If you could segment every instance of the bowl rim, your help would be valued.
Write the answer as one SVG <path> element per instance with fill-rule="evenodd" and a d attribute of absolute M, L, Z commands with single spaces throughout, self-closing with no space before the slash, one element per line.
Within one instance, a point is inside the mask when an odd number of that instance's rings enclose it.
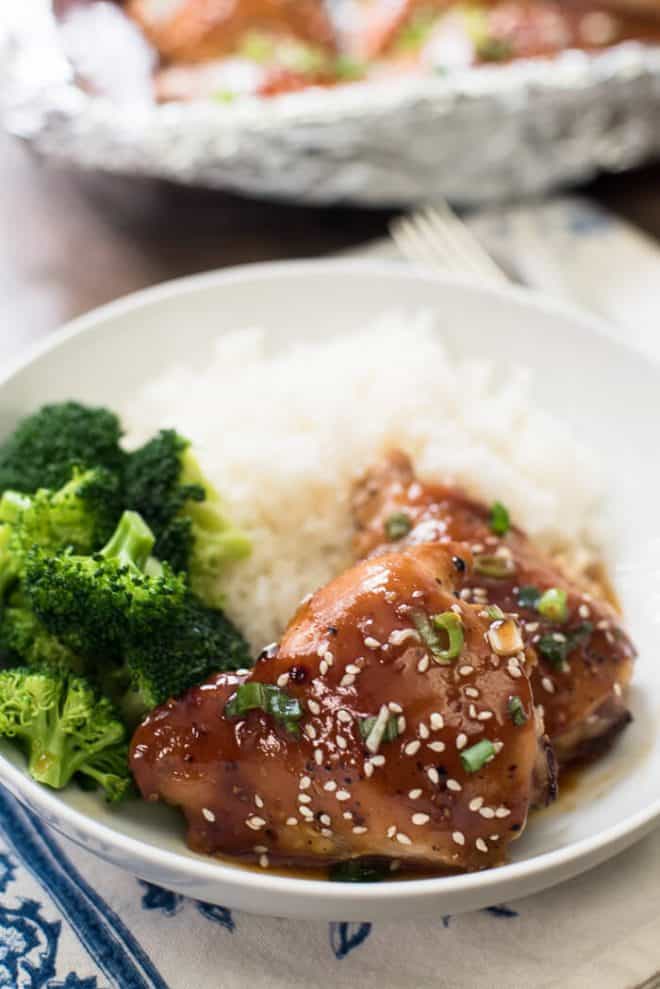
<path fill-rule="evenodd" d="M 582 330 L 606 339 L 608 345 L 646 363 L 659 364 L 655 357 L 640 352 L 620 338 L 614 326 L 570 304 L 519 286 L 481 283 L 471 278 L 441 275 L 425 267 L 392 260 L 346 258 L 279 261 L 240 265 L 170 280 L 120 297 L 72 320 L 27 349 L 0 374 L 0 389 L 35 361 L 81 334 L 92 333 L 101 325 L 114 318 L 170 298 L 214 287 L 254 280 L 304 277 L 308 273 L 358 277 L 370 273 L 455 287 L 545 312 L 580 325 Z M 168 850 L 125 834 L 71 806 L 0 754 L 0 783 L 57 830 L 97 855 L 95 848 L 104 845 L 122 853 L 127 868 L 135 868 L 140 861 L 167 871 L 169 878 L 194 879 L 207 884 L 216 881 L 226 887 L 263 893 L 318 897 L 330 904 L 347 900 L 347 884 L 258 872 L 211 857 Z M 548 883 L 564 881 L 604 859 L 602 852 L 611 845 L 614 853 L 645 834 L 660 815 L 660 796 L 642 810 L 590 836 L 533 857 L 480 872 L 409 879 L 385 884 L 371 883 L 350 885 L 350 901 L 368 906 L 386 898 L 391 901 L 430 899 L 437 895 L 468 894 L 516 882 L 532 892 L 531 882 L 544 873 L 568 869 Z"/>

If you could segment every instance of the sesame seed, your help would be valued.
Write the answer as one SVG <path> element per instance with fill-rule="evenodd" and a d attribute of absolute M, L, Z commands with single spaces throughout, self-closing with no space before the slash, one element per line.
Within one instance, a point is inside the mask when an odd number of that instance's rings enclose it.
<path fill-rule="evenodd" d="M 268 851 L 268 847 L 264 845 L 257 845 L 253 846 L 253 851 L 257 854 L 267 853 Z"/>
<path fill-rule="evenodd" d="M 483 853 L 488 853 L 488 848 L 486 842 L 482 838 L 478 838 L 475 843 L 477 850 Z"/>
<path fill-rule="evenodd" d="M 379 641 L 372 636 L 368 636 L 364 638 L 364 643 L 365 647 L 372 650 L 379 649 L 381 645 Z"/>
<path fill-rule="evenodd" d="M 462 615 L 462 610 L 460 606 L 456 603 L 455 603 L 451 605 L 450 610 L 455 613 L 459 615 Z"/>
<path fill-rule="evenodd" d="M 423 656 L 417 664 L 417 671 L 420 673 L 424 673 L 428 670 L 430 663 L 428 656 Z"/>
<path fill-rule="evenodd" d="M 615 696 L 620 697 L 622 696 L 622 688 L 620 683 L 616 681 L 613 685 L 613 691 L 615 695 Z"/>
<path fill-rule="evenodd" d="M 434 741 L 429 743 L 428 744 L 428 748 L 435 752 L 444 752 L 446 747 L 444 742 L 440 741 Z"/>
<path fill-rule="evenodd" d="M 444 727 L 444 718 L 440 713 L 434 712 L 430 716 L 430 724 L 431 728 L 435 731 L 440 730 Z"/>
<path fill-rule="evenodd" d="M 297 818 L 293 817 L 288 817 L 286 820 L 286 825 L 291 827 L 295 826 L 299 823 L 298 822 Z"/>
<path fill-rule="evenodd" d="M 321 708 L 319 704 L 315 700 L 311 699 L 307 701 L 308 708 L 313 714 L 317 715 L 320 714 Z"/>
<path fill-rule="evenodd" d="M 316 652 L 318 657 L 321 658 L 324 656 L 327 650 L 328 646 L 327 642 L 322 642 L 317 648 Z"/>
<path fill-rule="evenodd" d="M 463 749 L 467 745 L 468 739 L 466 733 L 459 733 L 456 739 L 456 747 L 459 751 Z"/>
<path fill-rule="evenodd" d="M 325 676 L 327 673 L 329 668 L 327 662 L 324 660 L 322 660 L 319 665 L 319 672 L 321 676 Z"/>
<path fill-rule="evenodd" d="M 482 796 L 478 796 L 469 801 L 469 810 L 474 812 L 479 811 L 482 806 L 484 802 L 484 798 Z"/>
<path fill-rule="evenodd" d="M 539 626 L 539 622 L 526 622 L 525 627 L 526 631 L 532 634 L 538 631 Z"/>
<path fill-rule="evenodd" d="M 276 681 L 278 687 L 282 688 L 286 686 L 289 680 L 289 673 L 285 672 L 279 676 Z"/>
<path fill-rule="evenodd" d="M 211 823 L 215 822 L 216 817 L 214 812 L 208 808 L 204 807 L 202 810 L 202 814 L 205 819 L 206 820 Z"/>
<path fill-rule="evenodd" d="M 340 682 L 340 686 L 347 687 L 352 686 L 355 681 L 355 677 L 350 674 L 345 674 L 342 678 Z"/>
<path fill-rule="evenodd" d="M 337 800 L 342 802 L 350 799 L 350 792 L 343 789 L 337 790 L 335 795 Z"/>
<path fill-rule="evenodd" d="M 430 732 L 428 727 L 422 721 L 418 727 L 419 736 L 423 739 L 428 739 Z"/>
<path fill-rule="evenodd" d="M 471 596 L 472 596 L 472 592 L 470 588 L 463 588 L 459 593 L 460 600 L 469 601 Z"/>
<path fill-rule="evenodd" d="M 399 715 L 397 719 L 397 730 L 399 734 L 403 734 L 406 729 L 406 721 L 405 716 Z"/>
<path fill-rule="evenodd" d="M 416 630 L 411 628 L 404 628 L 406 629 L 395 630 L 391 633 L 388 640 L 391 645 L 396 646 L 403 644 L 407 640 L 413 641 L 418 643 L 421 642 L 421 638 Z"/>
<path fill-rule="evenodd" d="M 433 767 L 429 767 L 426 771 L 427 775 L 431 782 L 437 785 L 441 781 L 437 770 Z"/>
<path fill-rule="evenodd" d="M 404 746 L 403 751 L 405 755 L 410 756 L 415 755 L 419 751 L 421 744 L 419 740 L 415 739 L 410 741 Z"/>
<path fill-rule="evenodd" d="M 489 836 L 489 840 L 493 841 L 498 841 L 500 837 L 500 835 L 498 834 L 493 834 Z"/>
<path fill-rule="evenodd" d="M 328 780 L 323 786 L 323 789 L 328 792 L 332 792 L 336 790 L 337 786 L 336 781 L 332 780 Z"/>
<path fill-rule="evenodd" d="M 461 784 L 456 780 L 451 778 L 446 780 L 446 784 L 447 788 L 455 792 L 461 792 L 462 788 Z"/>
<path fill-rule="evenodd" d="M 319 819 L 321 823 L 328 827 L 331 826 L 332 822 L 330 816 L 325 813 L 321 814 Z"/>
<path fill-rule="evenodd" d="M 367 833 L 368 829 L 367 827 L 361 826 L 354 826 L 352 829 L 352 833 L 356 835 L 361 835 Z"/>
<path fill-rule="evenodd" d="M 327 828 L 321 828 L 321 835 L 325 837 L 331 837 L 333 833 L 331 829 Z"/>
<path fill-rule="evenodd" d="M 485 721 L 491 719 L 493 716 L 493 712 L 489 710 L 484 710 L 478 714 L 478 721 Z"/>
<path fill-rule="evenodd" d="M 255 805 L 260 809 L 264 807 L 264 802 L 262 798 L 261 798 L 259 794 L 255 794 L 254 799 Z"/>
<path fill-rule="evenodd" d="M 349 674 L 354 676 L 358 675 L 361 671 L 360 667 L 354 664 L 348 664 L 345 668 L 345 672 Z"/>
<path fill-rule="evenodd" d="M 317 748 L 314 752 L 314 759 L 317 765 L 321 765 L 323 761 L 323 755 L 322 750 Z"/>
<path fill-rule="evenodd" d="M 364 772 L 366 777 L 369 778 L 373 775 L 374 768 L 372 763 L 369 759 L 364 762 Z"/>
<path fill-rule="evenodd" d="M 509 658 L 507 665 L 507 670 L 510 676 L 515 679 L 522 677 L 522 672 L 519 667 L 518 662 L 515 658 Z"/>
<path fill-rule="evenodd" d="M 309 794 L 303 793 L 299 793 L 297 798 L 299 803 L 304 804 L 308 804 L 312 802 L 312 798 Z"/>
<path fill-rule="evenodd" d="M 396 839 L 400 844 L 407 845 L 412 845 L 412 841 L 405 833 L 398 832 L 396 835 Z"/>
<path fill-rule="evenodd" d="M 551 694 L 555 693 L 555 688 L 553 683 L 551 679 L 547 676 L 542 678 L 541 683 L 545 691 Z"/>
<path fill-rule="evenodd" d="M 503 806 L 499 806 L 495 811 L 495 818 L 505 818 L 510 815 L 511 811 L 507 808 Z"/>
<path fill-rule="evenodd" d="M 497 740 L 493 742 L 493 746 L 496 754 L 500 754 L 498 753 L 501 752 L 504 747 L 504 743 L 501 741 Z"/>
<path fill-rule="evenodd" d="M 336 742 L 338 747 L 343 750 L 347 749 L 348 744 L 346 738 L 343 736 L 338 734 L 336 737 Z"/>
<path fill-rule="evenodd" d="M 491 819 L 495 817 L 495 810 L 491 807 L 485 806 L 480 808 L 479 814 L 486 819 Z"/>
<path fill-rule="evenodd" d="M 429 822 L 430 816 L 426 814 L 422 813 L 416 813 L 411 816 L 411 820 L 414 825 L 418 826 L 422 826 Z"/>
<path fill-rule="evenodd" d="M 561 643 L 567 642 L 566 641 L 566 636 L 562 633 L 554 632 L 556 633 L 552 633 L 552 637 L 554 641 Z"/>
<path fill-rule="evenodd" d="M 299 789 L 302 790 L 308 789 L 311 785 L 311 778 L 308 776 L 302 776 L 299 782 Z"/>
<path fill-rule="evenodd" d="M 422 794 L 422 790 L 420 788 L 416 788 L 409 791 L 408 796 L 409 798 L 414 800 L 419 798 Z"/>
<path fill-rule="evenodd" d="M 383 766 L 386 760 L 384 755 L 378 754 L 372 757 L 371 761 L 374 766 Z"/>
<path fill-rule="evenodd" d="M 258 861 L 260 867 L 264 868 L 268 868 L 270 863 L 269 862 L 269 858 L 267 854 L 261 854 Z"/>
<path fill-rule="evenodd" d="M 334 657 L 332 653 L 328 650 L 323 654 L 323 658 L 329 667 L 333 666 L 334 661 Z"/>
<path fill-rule="evenodd" d="M 390 701 L 387 706 L 389 710 L 393 713 L 398 714 L 402 713 L 403 709 L 401 705 L 396 702 Z"/>
<path fill-rule="evenodd" d="M 256 816 L 250 816 L 245 822 L 248 827 L 253 830 L 259 830 L 265 826 L 266 822 L 263 818 Z"/>
<path fill-rule="evenodd" d="M 469 665 L 464 665 L 460 667 L 458 671 L 460 676 L 467 676 L 471 675 L 474 671 L 474 667 L 468 664 Z"/>
<path fill-rule="evenodd" d="M 470 704 L 468 709 L 469 717 L 473 719 L 477 719 L 477 712 L 476 708 L 474 704 Z"/>
<path fill-rule="evenodd" d="M 588 618 L 590 614 L 590 610 L 588 606 L 584 603 L 579 606 L 578 612 L 580 617 L 584 619 Z"/>
<path fill-rule="evenodd" d="M 350 713 L 344 709 L 340 709 L 337 713 L 337 717 L 339 721 L 347 724 L 352 721 L 352 717 Z"/>
<path fill-rule="evenodd" d="M 393 825 L 389 826 L 386 832 L 386 836 L 389 838 L 393 838 L 397 831 L 396 825 Z"/>
<path fill-rule="evenodd" d="M 307 737 L 314 740 L 317 736 L 316 730 L 311 722 L 308 722 L 304 727 L 304 732 L 307 736 Z"/>
<path fill-rule="evenodd" d="M 313 820 L 314 815 L 310 808 L 304 805 L 299 807 L 299 814 L 307 820 Z"/>
<path fill-rule="evenodd" d="M 477 698 L 481 695 L 478 689 L 471 686 L 466 686 L 464 690 L 466 696 L 472 698 Z"/>
<path fill-rule="evenodd" d="M 465 845 L 465 838 L 463 833 L 459 831 L 454 831 L 452 834 L 452 839 L 456 844 L 461 846 Z"/>
<path fill-rule="evenodd" d="M 413 591 L 411 597 L 416 598 L 423 597 L 423 592 L 420 590 L 415 590 L 416 591 Z"/>
<path fill-rule="evenodd" d="M 353 813 L 350 811 L 344 811 L 342 815 L 345 820 L 352 820 L 353 818 Z"/>

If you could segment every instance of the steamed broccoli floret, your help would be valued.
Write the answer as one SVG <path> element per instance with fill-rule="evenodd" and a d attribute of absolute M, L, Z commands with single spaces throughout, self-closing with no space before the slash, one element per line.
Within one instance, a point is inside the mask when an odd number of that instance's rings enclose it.
<path fill-rule="evenodd" d="M 185 578 L 174 574 L 170 569 L 150 560 L 154 539 L 150 529 L 135 512 L 124 512 L 112 538 L 99 553 L 89 556 L 76 555 L 67 551 L 51 554 L 37 548 L 29 551 L 25 574 L 25 591 L 33 611 L 48 630 L 76 653 L 100 661 L 117 654 L 133 623 L 138 623 L 146 632 L 166 619 L 177 602 L 182 602 L 186 592 Z"/>
<path fill-rule="evenodd" d="M 0 736 L 16 740 L 26 750 L 29 772 L 36 780 L 57 789 L 64 788 L 76 773 L 86 772 L 102 784 L 105 778 L 97 760 L 106 750 L 116 751 L 117 746 L 125 743 L 125 729 L 108 700 L 99 696 L 85 679 L 56 672 L 17 668 L 0 672 Z M 113 761 L 113 778 L 107 780 L 109 797 L 115 800 L 120 791 L 119 779 L 130 781 L 128 766 L 117 759 Z"/>
<path fill-rule="evenodd" d="M 132 793 L 134 789 L 133 782 L 128 767 L 128 747 L 124 742 L 113 747 L 103 750 L 90 758 L 79 770 L 80 776 L 78 781 L 84 787 L 89 780 L 93 787 L 99 786 L 104 790 L 106 798 L 109 803 L 119 803 Z"/>
<path fill-rule="evenodd" d="M 136 625 L 126 647 L 126 661 L 132 687 L 122 706 L 128 717 L 139 715 L 172 697 L 176 697 L 214 672 L 252 666 L 249 647 L 239 631 L 223 613 L 207 607 L 193 595 L 189 593 L 182 607 L 174 608 L 169 621 L 164 621 L 158 629 L 141 629 Z"/>
<path fill-rule="evenodd" d="M 122 472 L 126 455 L 119 445 L 121 426 L 117 416 L 105 408 L 88 407 L 75 402 L 66 402 L 44 406 L 36 413 L 23 419 L 12 434 L 0 446 L 0 492 L 10 489 L 30 494 L 40 488 L 59 489 L 69 480 L 74 467 L 83 468 L 104 467 L 118 474 Z"/>
<path fill-rule="evenodd" d="M 18 592 L 11 597 L 0 618 L 0 655 L 11 663 L 22 662 L 34 667 L 43 667 L 79 673 L 84 671 L 84 661 L 69 649 L 47 630 L 33 612 L 22 594 Z"/>
<path fill-rule="evenodd" d="M 118 476 L 102 467 L 82 472 L 74 469 L 72 479 L 57 491 L 40 488 L 33 495 L 7 490 L 0 499 L 0 521 L 11 528 L 13 549 L 20 555 L 35 545 L 44 549 L 56 551 L 70 546 L 80 552 L 91 553 L 104 545 L 114 531 L 122 511 L 122 498 Z"/>
<path fill-rule="evenodd" d="M 218 577 L 226 563 L 246 557 L 250 551 L 250 541 L 228 519 L 219 495 L 202 473 L 189 447 L 189 441 L 172 430 L 164 430 L 128 457 L 126 468 L 126 499 L 128 504 L 142 515 L 156 535 L 155 553 L 158 558 L 169 562 L 174 569 L 189 571 L 192 589 L 210 606 L 220 606 L 223 600 L 218 587 Z"/>

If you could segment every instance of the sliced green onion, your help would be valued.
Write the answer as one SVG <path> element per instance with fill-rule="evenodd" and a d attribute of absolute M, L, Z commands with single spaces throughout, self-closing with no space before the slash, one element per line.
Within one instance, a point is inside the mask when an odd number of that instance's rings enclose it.
<path fill-rule="evenodd" d="M 565 590 L 553 587 L 545 591 L 537 601 L 536 608 L 539 613 L 550 620 L 557 623 L 563 623 L 567 621 L 568 617 L 567 595 Z"/>
<path fill-rule="evenodd" d="M 469 773 L 475 773 L 482 769 L 487 762 L 495 755 L 495 748 L 492 742 L 488 739 L 484 739 L 460 753 L 461 762 L 465 771 Z"/>
<path fill-rule="evenodd" d="M 482 575 L 495 578 L 503 578 L 511 576 L 515 573 L 515 564 L 512 558 L 507 555 L 491 555 L 483 554 L 474 557 L 474 568 L 476 572 Z"/>
<path fill-rule="evenodd" d="M 347 80 L 352 80 L 362 78 L 366 73 L 366 63 L 357 60 L 348 55 L 342 54 L 335 59 L 334 66 L 335 75 L 338 79 Z"/>
<path fill-rule="evenodd" d="M 381 741 L 386 742 L 393 742 L 399 735 L 396 716 L 391 716 L 387 720 Z M 366 718 L 361 719 L 359 723 L 359 728 L 362 739 L 368 738 L 377 720 L 376 716 L 371 716 Z"/>
<path fill-rule="evenodd" d="M 508 702 L 508 711 L 512 721 L 515 726 L 520 727 L 524 725 L 528 719 L 522 702 L 519 696 L 510 696 Z"/>
<path fill-rule="evenodd" d="M 491 505 L 489 523 L 491 531 L 496 535 L 503 536 L 510 530 L 510 517 L 507 509 L 500 501 L 496 501 Z"/>
<path fill-rule="evenodd" d="M 435 662 L 441 665 L 448 665 L 460 655 L 464 642 L 464 636 L 461 618 L 454 611 L 449 611 L 434 615 L 430 619 L 424 612 L 415 612 L 412 616 L 416 628 Z M 440 630 L 446 633 L 447 641 L 446 648 L 436 630 Z"/>
<path fill-rule="evenodd" d="M 387 537 L 390 541 L 396 541 L 406 536 L 412 528 L 412 522 L 408 514 L 401 512 L 395 512 L 389 516 L 385 523 L 385 529 Z"/>
<path fill-rule="evenodd" d="M 541 592 L 537 587 L 530 585 L 519 587 L 518 594 L 518 605 L 522 608 L 536 608 L 537 602 L 541 596 Z"/>
<path fill-rule="evenodd" d="M 513 48 L 510 42 L 504 38 L 498 38 L 494 36 L 490 36 L 482 39 L 476 46 L 476 52 L 479 59 L 488 62 L 500 62 L 511 58 L 513 54 Z"/>
<path fill-rule="evenodd" d="M 331 867 L 329 873 L 329 880 L 335 882 L 344 882 L 361 883 L 382 881 L 387 873 L 384 866 L 368 859 L 361 859 L 357 858 L 338 863 Z"/>
<path fill-rule="evenodd" d="M 302 717 L 303 713 L 302 708 L 298 699 L 289 695 L 280 688 L 274 685 L 252 681 L 239 686 L 236 692 L 229 700 L 225 706 L 225 715 L 229 718 L 239 717 L 251 710 L 259 709 L 270 715 L 277 721 L 283 724 L 286 730 L 295 735 L 299 735 L 299 727 L 297 723 Z"/>
<path fill-rule="evenodd" d="M 539 653 L 552 665 L 558 668 L 564 667 L 571 652 L 590 638 L 593 632 L 593 626 L 591 622 L 586 621 L 581 623 L 571 631 L 564 634 L 560 639 L 555 638 L 557 633 L 549 633 L 542 636 L 536 646 Z"/>
<path fill-rule="evenodd" d="M 492 620 L 501 620 L 505 617 L 504 613 L 500 607 L 496 605 L 490 605 L 485 609 L 488 617 Z"/>

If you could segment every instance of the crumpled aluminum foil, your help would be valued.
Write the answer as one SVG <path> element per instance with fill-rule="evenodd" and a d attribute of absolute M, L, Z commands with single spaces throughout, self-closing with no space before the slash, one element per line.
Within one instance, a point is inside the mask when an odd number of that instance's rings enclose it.
<path fill-rule="evenodd" d="M 158 105 L 146 100 L 111 100 L 90 94 L 81 87 L 61 47 L 48 0 L 20 0 L 21 15 L 10 28 L 0 57 L 1 115 L 6 128 L 45 155 L 83 168 L 162 177 L 179 182 L 307 203 L 346 202 L 373 206 L 414 204 L 444 197 L 466 206 L 542 192 L 559 185 L 586 180 L 600 170 L 621 170 L 660 154 L 660 48 L 629 43 L 594 56 L 571 50 L 552 61 L 531 61 L 464 71 L 451 76 L 354 85 L 292 94 L 269 100 L 245 99 L 227 105 L 211 101 Z"/>

